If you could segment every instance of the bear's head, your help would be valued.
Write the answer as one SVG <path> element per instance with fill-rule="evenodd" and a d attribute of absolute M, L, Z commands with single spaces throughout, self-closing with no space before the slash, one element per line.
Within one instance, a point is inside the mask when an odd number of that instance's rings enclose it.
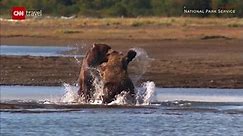
<path fill-rule="evenodd" d="M 113 50 L 109 50 L 107 53 L 105 59 L 104 57 L 105 62 L 104 60 L 105 63 L 102 65 L 107 66 L 109 66 L 118 67 L 126 71 L 127 71 L 127 69 L 129 62 L 130 62 L 135 58 L 136 54 L 136 52 L 132 50 L 129 50 L 125 56 L 123 53 Z"/>
<path fill-rule="evenodd" d="M 88 52 L 86 56 L 86 59 L 88 66 L 94 67 L 99 65 L 105 61 L 107 61 L 106 59 L 107 53 L 111 48 L 111 47 L 105 44 L 93 44 L 93 46 Z"/>

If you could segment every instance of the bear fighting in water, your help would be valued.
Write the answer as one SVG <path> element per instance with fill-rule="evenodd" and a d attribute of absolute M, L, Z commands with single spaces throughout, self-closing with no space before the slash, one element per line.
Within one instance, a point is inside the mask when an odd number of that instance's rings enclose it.
<path fill-rule="evenodd" d="M 128 75 L 127 69 L 128 65 L 136 56 L 136 52 L 132 50 L 129 50 L 126 55 L 120 52 L 114 50 L 109 46 L 105 44 L 94 44 L 92 48 L 87 52 L 85 57 L 83 60 L 80 72 L 79 79 L 79 85 L 80 87 L 78 92 L 79 96 L 83 98 L 85 102 L 89 103 L 93 99 L 96 88 L 94 83 L 95 79 L 99 79 L 98 81 L 103 85 L 102 90 L 98 90 L 103 92 L 101 98 L 102 96 L 102 103 L 106 104 L 111 102 L 115 100 L 115 96 L 125 92 L 126 93 L 126 97 L 130 102 L 135 103 L 135 91 L 134 86 L 131 80 Z"/>

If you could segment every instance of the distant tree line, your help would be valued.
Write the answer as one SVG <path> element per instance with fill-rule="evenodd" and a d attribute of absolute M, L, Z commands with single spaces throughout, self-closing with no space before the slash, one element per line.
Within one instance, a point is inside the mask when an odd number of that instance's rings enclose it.
<path fill-rule="evenodd" d="M 71 15 L 94 17 L 127 17 L 150 16 L 194 16 L 203 17 L 207 16 L 230 17 L 243 17 L 243 0 L 0 0 L 1 15 L 9 14 L 11 7 L 16 6 L 24 6 L 28 9 L 42 9 L 43 15 L 60 16 L 73 16 Z M 203 9 L 201 10 L 210 9 L 233 9 L 237 12 L 233 14 L 184 14 L 184 8 L 189 9 Z"/>

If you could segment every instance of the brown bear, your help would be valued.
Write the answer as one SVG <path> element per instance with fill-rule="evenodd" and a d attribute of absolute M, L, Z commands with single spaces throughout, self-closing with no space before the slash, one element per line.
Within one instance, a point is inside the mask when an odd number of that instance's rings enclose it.
<path fill-rule="evenodd" d="M 78 94 L 83 98 L 85 102 L 89 102 L 92 96 L 92 94 L 94 91 L 94 86 L 93 84 L 94 78 L 92 74 L 94 74 L 95 68 L 97 68 L 98 65 L 102 64 L 105 60 L 107 52 L 111 49 L 111 47 L 105 44 L 93 44 L 93 46 L 86 54 L 85 58 L 83 59 L 79 77 L 79 83 L 80 89 L 79 87 Z"/>
<path fill-rule="evenodd" d="M 136 55 L 136 52 L 132 50 L 128 51 L 128 52 L 125 56 L 121 53 L 116 51 L 110 50 L 107 55 L 107 62 L 105 62 L 100 65 L 100 72 L 102 81 L 104 85 L 103 96 L 103 103 L 109 103 L 111 102 L 116 98 L 114 97 L 122 92 L 126 93 L 127 100 L 128 98 L 130 102 L 135 103 L 135 95 L 134 86 L 131 80 L 128 75 L 127 69 L 129 62 L 133 60 L 133 59 Z"/>

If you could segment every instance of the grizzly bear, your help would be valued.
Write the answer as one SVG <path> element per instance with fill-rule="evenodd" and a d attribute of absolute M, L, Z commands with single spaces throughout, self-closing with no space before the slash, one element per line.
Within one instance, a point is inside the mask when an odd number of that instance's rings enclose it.
<path fill-rule="evenodd" d="M 127 69 L 129 62 L 133 60 L 133 59 L 136 55 L 136 52 L 132 50 L 130 50 L 125 56 L 121 53 L 116 51 L 109 50 L 112 51 L 108 53 L 107 56 L 107 62 L 102 63 L 100 66 L 100 72 L 102 81 L 104 85 L 103 103 L 108 103 L 112 102 L 115 98 L 115 96 L 123 92 L 126 92 L 127 98 L 134 102 L 135 98 L 134 86 L 131 80 L 128 75 Z"/>
<path fill-rule="evenodd" d="M 111 47 L 105 44 L 93 44 L 93 47 L 86 53 L 85 57 L 82 62 L 79 78 L 79 87 L 78 94 L 84 98 L 85 102 L 89 102 L 92 97 L 93 92 L 94 94 L 95 89 L 93 84 L 94 80 L 94 76 L 92 75 L 97 67 L 98 66 L 104 62 L 106 57 L 107 52 L 111 49 Z"/>

